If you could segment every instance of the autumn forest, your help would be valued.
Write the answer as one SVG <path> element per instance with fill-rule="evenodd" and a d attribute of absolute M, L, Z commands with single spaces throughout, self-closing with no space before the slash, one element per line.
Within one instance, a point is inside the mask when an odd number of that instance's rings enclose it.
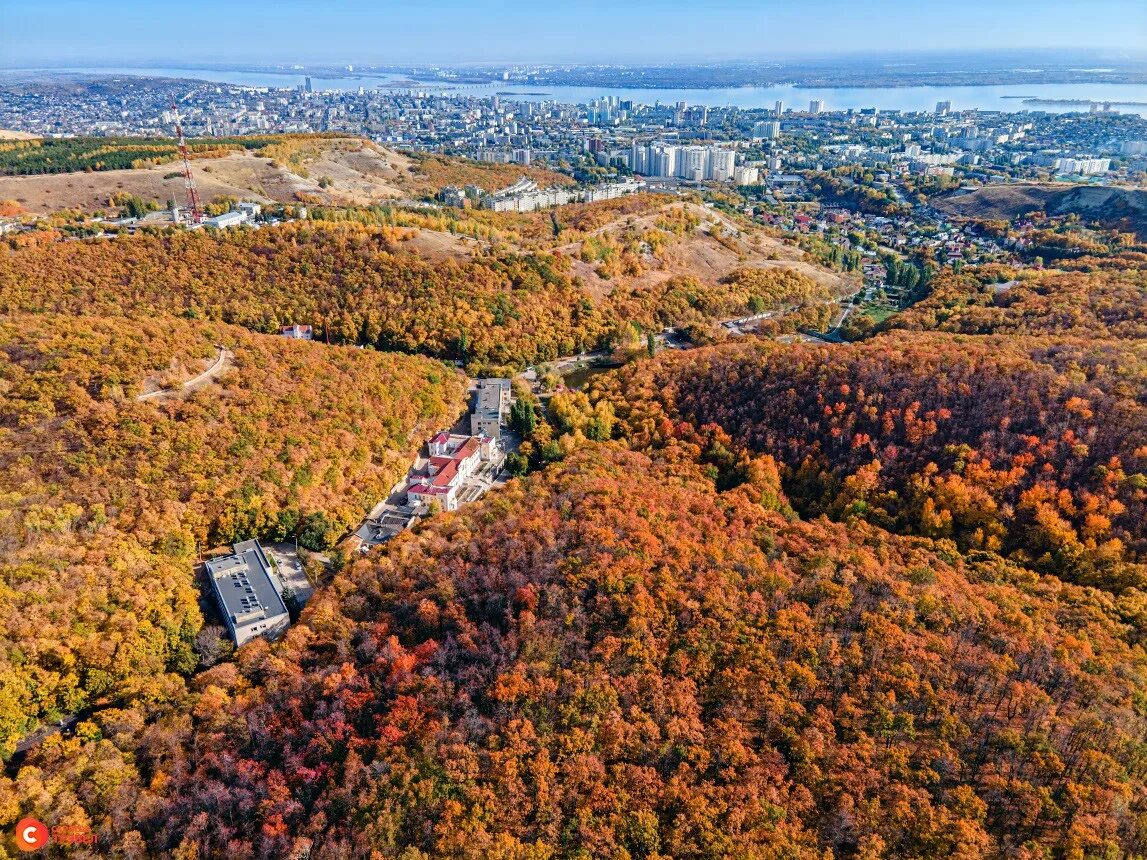
<path fill-rule="evenodd" d="M 838 344 L 800 333 L 826 327 L 845 280 L 806 258 L 751 258 L 745 239 L 654 199 L 552 224 L 516 215 L 474 217 L 465 253 L 428 253 L 456 233 L 366 210 L 256 230 L 149 232 L 81 241 L 53 229 L 8 239 L 0 248 L 0 694 L 0 826 L 26 815 L 95 832 L 97 843 L 69 847 L 67 857 L 715 860 L 719 858 L 1010 858 L 1066 860 L 1147 856 L 1147 279 L 1141 254 L 1075 258 L 1054 268 L 1014 270 L 995 265 L 937 272 L 916 304 Z M 457 512 L 435 514 L 369 553 L 343 553 L 343 539 L 404 472 L 425 437 L 466 412 L 468 376 L 512 374 L 588 350 L 620 365 L 573 390 L 558 382 L 540 395 L 517 380 L 515 478 Z M 313 596 L 280 640 L 223 645 L 197 560 L 205 550 L 250 538 L 300 543 L 330 556 Z M 732 246 L 726 270 L 678 267 L 703 240 L 709 260 Z M 750 313 L 766 318 L 757 332 L 733 337 L 715 322 Z M 227 372 L 194 391 L 171 393 L 218 360 Z M 302 343 L 276 335 L 289 323 L 313 324 L 316 340 Z M 74 731 L 42 731 L 70 715 Z"/>

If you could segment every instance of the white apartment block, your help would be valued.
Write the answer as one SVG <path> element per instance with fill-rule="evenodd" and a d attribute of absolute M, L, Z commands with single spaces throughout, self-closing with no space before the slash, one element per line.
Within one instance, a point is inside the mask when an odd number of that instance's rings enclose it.
<path fill-rule="evenodd" d="M 655 142 L 646 145 L 635 142 L 630 153 L 630 167 L 635 173 L 655 177 L 675 177 L 693 181 L 710 181 L 727 182 L 735 179 L 735 151 L 726 147 L 693 145 L 681 146 Z"/>
<path fill-rule="evenodd" d="M 1066 175 L 1097 175 L 1105 173 L 1110 169 L 1110 159 L 1104 158 L 1065 158 L 1058 161 L 1057 172 Z"/>

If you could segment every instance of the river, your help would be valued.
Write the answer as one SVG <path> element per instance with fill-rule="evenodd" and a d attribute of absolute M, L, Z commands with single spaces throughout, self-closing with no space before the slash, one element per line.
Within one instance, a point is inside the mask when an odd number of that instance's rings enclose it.
<path fill-rule="evenodd" d="M 487 96 L 499 93 L 504 99 L 526 101 L 556 101 L 565 104 L 581 104 L 609 95 L 646 104 L 683 102 L 717 107 L 770 108 L 780 99 L 788 109 L 806 110 L 811 99 L 823 100 L 826 111 L 875 107 L 881 110 L 932 111 L 939 101 L 951 101 L 953 110 L 1013 111 L 1032 110 L 1059 112 L 1087 110 L 1077 105 L 1024 106 L 1023 97 L 1111 102 L 1114 110 L 1147 116 L 1147 86 L 1131 84 L 1030 84 L 938 87 L 934 86 L 842 88 L 805 88 L 786 85 L 759 87 L 654 89 L 524 85 L 499 82 L 477 85 L 453 84 L 437 80 L 416 83 L 413 88 L 426 91 Z M 304 83 L 305 71 L 238 71 L 181 67 L 163 68 L 86 68 L 41 70 L 4 70 L 2 76 L 24 76 L 39 72 L 103 74 L 185 78 L 248 86 L 292 88 Z M 349 73 L 336 77 L 311 76 L 314 90 L 356 91 L 360 88 L 410 89 L 413 85 L 402 76 L 379 73 Z M 1117 106 L 1118 102 L 1139 102 L 1137 106 Z"/>

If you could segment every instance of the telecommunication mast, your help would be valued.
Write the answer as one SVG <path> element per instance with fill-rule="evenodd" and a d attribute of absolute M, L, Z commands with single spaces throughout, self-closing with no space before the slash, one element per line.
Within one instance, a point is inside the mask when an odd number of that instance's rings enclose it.
<path fill-rule="evenodd" d="M 175 127 L 178 140 L 178 149 L 182 159 L 186 190 L 187 204 L 189 211 L 191 224 L 200 224 L 202 219 L 202 213 L 198 194 L 195 187 L 191 171 L 189 153 L 182 128 L 177 106 L 173 97 L 171 106 L 175 119 Z"/>

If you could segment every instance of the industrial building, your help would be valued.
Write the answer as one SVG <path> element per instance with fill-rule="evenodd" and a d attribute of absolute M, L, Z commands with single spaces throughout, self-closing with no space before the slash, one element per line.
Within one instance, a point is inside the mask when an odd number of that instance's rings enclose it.
<path fill-rule="evenodd" d="M 229 211 L 213 217 L 203 219 L 201 223 L 205 226 L 221 229 L 238 226 L 247 222 L 247 218 L 244 213 L 237 211 Z"/>

